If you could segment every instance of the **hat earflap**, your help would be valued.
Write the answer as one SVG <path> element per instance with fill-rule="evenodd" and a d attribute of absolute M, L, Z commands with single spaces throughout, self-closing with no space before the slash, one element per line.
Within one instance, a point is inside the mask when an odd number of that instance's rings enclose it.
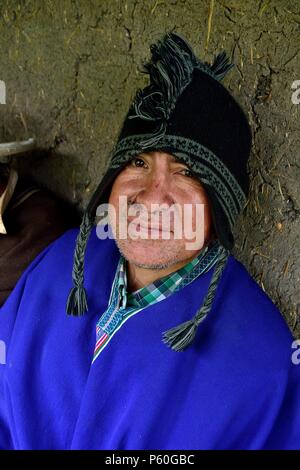
<path fill-rule="evenodd" d="M 227 261 L 230 254 L 228 250 L 221 246 L 220 245 L 220 250 L 217 263 L 216 263 L 213 275 L 203 304 L 196 314 L 193 319 L 187 321 L 163 333 L 163 342 L 167 344 L 172 350 L 179 352 L 184 350 L 191 345 L 194 340 L 198 326 L 204 320 L 211 309 L 213 301 L 217 288 L 218 284 Z"/>

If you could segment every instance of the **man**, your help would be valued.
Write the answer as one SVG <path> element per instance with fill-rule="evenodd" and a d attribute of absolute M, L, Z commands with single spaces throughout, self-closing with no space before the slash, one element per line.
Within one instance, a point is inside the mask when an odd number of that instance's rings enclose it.
<path fill-rule="evenodd" d="M 0 312 L 0 332 L 6 355 L 0 378 L 1 448 L 36 449 L 292 449 L 300 448 L 300 369 L 291 358 L 293 338 L 280 312 L 238 261 L 229 252 L 233 245 L 232 227 L 247 198 L 249 184 L 247 166 L 252 136 L 245 114 L 220 81 L 231 66 L 223 53 L 211 65 L 201 62 L 195 55 L 186 40 L 177 34 L 171 32 L 151 48 L 151 61 L 144 66 L 151 79 L 150 85 L 138 91 L 126 117 L 105 174 L 86 210 L 79 230 L 70 230 L 50 245 L 31 263 Z M 181 209 L 191 204 L 188 230 L 179 235 Z M 94 216 L 102 214 L 105 202 L 109 224 L 94 226 Z M 155 217 L 160 210 L 156 205 L 171 220 L 169 225 Z M 74 249 L 73 286 L 71 290 L 70 272 Z M 109 229 L 105 238 L 103 228 Z"/>

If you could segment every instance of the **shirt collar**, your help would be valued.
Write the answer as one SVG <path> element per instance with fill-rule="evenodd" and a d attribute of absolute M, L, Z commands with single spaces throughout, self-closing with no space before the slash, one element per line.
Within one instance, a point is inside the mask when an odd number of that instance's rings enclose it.
<path fill-rule="evenodd" d="M 120 301 L 119 305 L 124 308 L 129 307 L 143 308 L 151 304 L 164 299 L 173 293 L 187 285 L 197 278 L 203 273 L 207 271 L 213 265 L 217 258 L 220 246 L 218 240 L 214 240 L 210 245 L 205 248 L 194 258 L 180 269 L 165 276 L 131 293 L 127 294 L 127 275 L 126 260 L 121 254 L 116 273 L 116 277 Z"/>

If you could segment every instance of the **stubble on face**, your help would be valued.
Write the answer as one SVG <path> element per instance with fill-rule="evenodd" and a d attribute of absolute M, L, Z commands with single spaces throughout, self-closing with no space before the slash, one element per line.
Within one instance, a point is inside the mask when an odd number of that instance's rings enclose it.
<path fill-rule="evenodd" d="M 130 262 L 135 266 L 139 268 L 149 269 L 154 270 L 163 270 L 173 266 L 186 260 L 187 258 L 186 254 L 180 256 L 178 250 L 174 250 L 174 247 L 170 247 L 170 244 L 168 244 L 169 240 L 150 240 L 153 242 L 157 242 L 161 244 L 155 249 L 157 254 L 156 257 L 164 260 L 159 262 L 158 261 L 152 262 L 148 259 L 146 262 L 137 261 L 135 257 L 137 241 L 134 241 L 134 244 L 132 248 L 130 248 L 130 243 L 126 240 L 115 238 L 115 241 L 120 252 L 125 259 Z"/>

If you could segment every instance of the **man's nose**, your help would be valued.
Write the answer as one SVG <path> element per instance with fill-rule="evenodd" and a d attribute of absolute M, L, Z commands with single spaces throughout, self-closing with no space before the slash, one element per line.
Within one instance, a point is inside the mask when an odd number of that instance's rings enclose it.
<path fill-rule="evenodd" d="M 153 170 L 147 177 L 145 183 L 141 196 L 150 202 L 155 202 L 160 203 L 169 201 L 169 196 L 171 185 L 171 179 L 169 173 L 158 167 Z"/>

